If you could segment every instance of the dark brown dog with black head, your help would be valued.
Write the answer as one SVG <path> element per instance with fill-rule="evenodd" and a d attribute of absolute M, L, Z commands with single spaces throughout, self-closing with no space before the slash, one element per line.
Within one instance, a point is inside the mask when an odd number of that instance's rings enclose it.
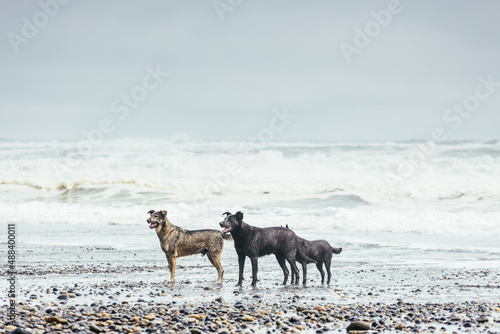
<path fill-rule="evenodd" d="M 169 282 L 174 282 L 175 276 L 176 258 L 197 254 L 207 255 L 210 262 L 216 269 L 218 273 L 216 282 L 221 283 L 223 278 L 224 271 L 221 264 L 221 255 L 224 245 L 223 236 L 220 231 L 208 229 L 200 230 L 189 230 L 173 225 L 167 218 L 167 210 L 158 211 L 151 210 L 147 213 L 151 215 L 147 220 L 150 229 L 155 229 L 159 239 L 161 248 L 164 252 L 168 262 L 170 273 L 170 278 Z"/>
<path fill-rule="evenodd" d="M 302 253 L 297 239 L 297 235 L 291 230 L 283 227 L 275 227 L 261 228 L 249 225 L 243 222 L 243 213 L 239 211 L 234 215 L 228 212 L 224 213 L 226 217 L 224 221 L 220 222 L 220 226 L 224 228 L 222 233 L 230 232 L 233 238 L 236 251 L 238 256 L 239 270 L 239 275 L 238 286 L 242 286 L 244 265 L 246 256 L 250 258 L 252 266 L 252 286 L 256 287 L 258 266 L 258 257 L 274 253 L 284 273 L 284 279 L 283 284 L 286 284 L 289 272 L 285 264 L 285 260 L 290 264 L 294 277 L 297 277 L 297 285 L 299 272 L 295 262 L 298 255 L 303 260 L 310 263 L 317 262 L 309 259 L 306 255 Z"/>

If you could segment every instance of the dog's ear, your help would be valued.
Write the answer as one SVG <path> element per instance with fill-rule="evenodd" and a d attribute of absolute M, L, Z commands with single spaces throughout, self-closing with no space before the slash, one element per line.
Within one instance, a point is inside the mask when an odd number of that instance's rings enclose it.
<path fill-rule="evenodd" d="M 165 216 L 166 218 L 167 212 L 166 210 L 162 210 L 160 211 L 164 218 Z"/>
<path fill-rule="evenodd" d="M 226 218 L 230 215 L 232 214 L 230 212 L 226 212 L 221 215 L 226 215 Z"/>
<path fill-rule="evenodd" d="M 149 213 L 150 215 L 154 213 L 155 211 L 156 210 L 152 210 L 148 211 L 148 215 Z"/>
<path fill-rule="evenodd" d="M 238 211 L 235 215 L 236 218 L 238 222 L 241 222 L 243 219 L 243 213 L 240 211 Z"/>

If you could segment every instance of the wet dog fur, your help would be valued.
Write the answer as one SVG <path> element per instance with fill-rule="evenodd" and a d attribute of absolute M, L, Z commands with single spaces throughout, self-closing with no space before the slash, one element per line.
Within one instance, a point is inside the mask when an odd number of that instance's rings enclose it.
<path fill-rule="evenodd" d="M 151 216 L 146 220 L 150 228 L 155 230 L 160 241 L 160 245 L 166 256 L 168 262 L 170 273 L 170 278 L 169 282 L 173 282 L 175 278 L 175 270 L 177 258 L 196 254 L 206 255 L 211 264 L 216 268 L 218 275 L 216 282 L 220 283 L 222 282 L 224 270 L 221 264 L 221 256 L 224 244 L 223 236 L 221 232 L 217 230 L 206 229 L 200 230 L 187 230 L 172 224 L 167 218 L 167 211 L 164 210 L 160 211 L 151 210 L 147 213 Z"/>
<path fill-rule="evenodd" d="M 235 249 L 238 255 L 239 273 L 238 286 L 242 286 L 245 258 L 249 256 L 252 266 L 252 286 L 256 287 L 258 267 L 258 258 L 265 255 L 274 254 L 284 273 L 284 279 L 283 284 L 286 284 L 289 273 L 285 263 L 285 259 L 290 265 L 293 273 L 298 280 L 299 272 L 295 262 L 297 257 L 300 256 L 301 260 L 311 263 L 315 263 L 315 261 L 309 259 L 306 255 L 302 253 L 298 242 L 297 235 L 289 229 L 281 227 L 275 227 L 261 228 L 247 224 L 243 220 L 243 213 L 239 211 L 234 215 L 228 212 L 223 214 L 227 216 L 223 221 L 219 223 L 223 229 L 222 233 L 230 232 L 233 238 Z"/>
<path fill-rule="evenodd" d="M 322 268 L 323 264 L 325 265 L 327 272 L 327 284 L 330 285 L 331 275 L 330 267 L 331 267 L 332 254 L 339 254 L 342 252 L 342 248 L 335 248 L 330 245 L 326 240 L 317 240 L 311 241 L 298 237 L 298 241 L 300 245 L 303 254 L 307 255 L 307 259 L 302 259 L 300 253 L 297 257 L 297 261 L 302 264 L 303 274 L 303 285 L 306 285 L 307 277 L 307 264 L 310 263 L 309 260 L 312 259 L 316 261 L 316 266 L 320 272 L 321 276 L 321 284 L 324 284 L 325 274 Z M 298 284 L 299 277 L 296 277 L 296 283 Z M 294 278 L 292 275 L 292 282 Z"/>

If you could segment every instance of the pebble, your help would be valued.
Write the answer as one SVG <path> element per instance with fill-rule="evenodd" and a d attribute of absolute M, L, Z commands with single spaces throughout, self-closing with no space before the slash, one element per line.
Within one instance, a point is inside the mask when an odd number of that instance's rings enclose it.
<path fill-rule="evenodd" d="M 90 331 L 94 333 L 100 333 L 104 331 L 99 327 L 94 325 L 90 325 L 89 328 Z"/>
<path fill-rule="evenodd" d="M 314 309 L 315 310 L 322 312 L 326 312 L 326 309 L 324 307 L 320 306 L 315 306 Z"/>
<path fill-rule="evenodd" d="M 59 317 L 53 316 L 48 316 L 50 317 L 46 317 L 45 320 L 48 323 L 55 323 L 64 324 L 68 324 L 68 320 Z"/>
<path fill-rule="evenodd" d="M 369 323 L 362 321 L 354 321 L 345 329 L 348 331 L 354 331 L 365 330 L 369 330 L 371 329 L 371 325 Z"/>
<path fill-rule="evenodd" d="M 398 330 L 404 330 L 406 327 L 406 325 L 402 323 L 396 323 L 394 326 L 395 329 Z"/>

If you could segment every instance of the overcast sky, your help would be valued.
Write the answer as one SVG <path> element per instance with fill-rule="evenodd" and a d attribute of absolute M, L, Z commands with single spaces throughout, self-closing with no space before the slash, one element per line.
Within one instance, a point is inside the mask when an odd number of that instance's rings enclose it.
<path fill-rule="evenodd" d="M 435 128 L 441 128 L 448 139 L 500 139 L 500 1 L 400 1 L 399 6 L 392 1 L 270 1 L 266 0 L 168 1 L 17 0 L 0 2 L 0 138 L 28 140 L 83 140 L 86 132 L 101 126 L 107 138 L 141 137 L 170 138 L 182 133 L 200 140 L 244 140 L 268 128 L 275 129 L 274 140 L 350 141 L 430 139 Z M 290 115 L 285 124 L 275 122 L 277 109 Z"/>

